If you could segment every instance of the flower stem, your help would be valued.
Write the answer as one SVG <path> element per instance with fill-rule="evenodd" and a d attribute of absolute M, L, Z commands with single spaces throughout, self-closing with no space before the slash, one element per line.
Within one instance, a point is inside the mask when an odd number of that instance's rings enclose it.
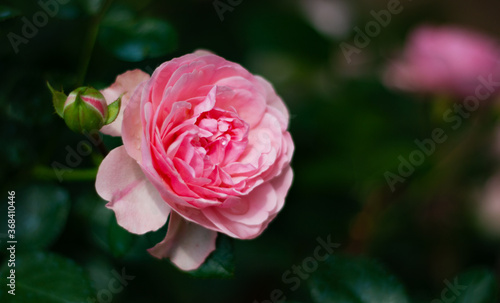
<path fill-rule="evenodd" d="M 78 74 L 77 87 L 81 87 L 84 83 L 91 57 L 99 30 L 100 24 L 106 12 L 111 5 L 113 0 L 107 0 L 102 6 L 100 10 L 92 19 L 90 23 L 90 27 L 87 34 L 86 40 L 83 47 L 82 55 L 79 66 L 78 70 Z"/>
<path fill-rule="evenodd" d="M 55 168 L 51 168 L 44 166 L 39 165 L 35 166 L 31 172 L 31 175 L 35 178 L 41 180 L 59 180 L 60 182 L 67 181 L 94 181 L 96 177 L 97 173 L 97 168 L 81 169 L 70 169 L 72 168 L 65 169 Z"/>
<path fill-rule="evenodd" d="M 105 146 L 101 136 L 100 137 L 99 133 L 92 133 L 91 136 L 95 143 L 97 141 L 96 146 L 103 157 L 106 157 L 109 152 L 109 151 L 106 146 Z"/>

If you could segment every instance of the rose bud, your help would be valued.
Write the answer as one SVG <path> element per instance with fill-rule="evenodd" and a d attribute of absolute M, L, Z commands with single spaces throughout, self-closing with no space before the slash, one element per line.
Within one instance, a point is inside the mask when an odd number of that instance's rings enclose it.
<path fill-rule="evenodd" d="M 80 133 L 89 132 L 93 130 L 99 130 L 105 125 L 109 124 L 115 120 L 119 112 L 121 100 L 121 96 L 108 106 L 102 93 L 95 89 L 90 87 L 81 87 L 76 89 L 67 96 L 64 93 L 56 91 L 48 83 L 48 86 L 53 96 L 53 101 L 56 111 L 65 121 L 68 127 L 75 132 Z"/>

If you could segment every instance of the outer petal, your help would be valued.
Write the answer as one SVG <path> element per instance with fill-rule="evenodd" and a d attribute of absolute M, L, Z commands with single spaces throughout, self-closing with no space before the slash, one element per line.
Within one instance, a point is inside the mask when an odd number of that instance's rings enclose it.
<path fill-rule="evenodd" d="M 175 212 L 172 212 L 170 218 L 167 234 L 165 239 L 149 250 L 150 254 L 158 258 L 168 258 L 181 269 L 187 271 L 196 269 L 202 264 L 211 252 L 215 250 L 215 244 L 217 232 L 205 228 L 195 223 L 190 222 L 184 219 Z"/>
<path fill-rule="evenodd" d="M 289 112 L 281 98 L 277 95 L 275 90 L 271 83 L 270 83 L 265 79 L 259 76 L 255 76 L 258 82 L 264 87 L 266 95 L 266 101 L 269 106 L 279 111 L 281 115 L 276 115 L 281 124 L 283 129 L 286 129 L 288 126 L 289 116 Z"/>
<path fill-rule="evenodd" d="M 124 110 L 123 115 L 123 120 L 121 132 L 123 142 L 128 154 L 138 162 L 136 163 L 142 163 L 141 152 L 141 142 L 143 134 L 143 127 L 141 121 L 141 115 L 140 111 L 141 99 L 143 92 L 144 87 L 146 86 L 147 82 L 143 82 L 138 85 L 131 98 L 127 106 Z"/>
<path fill-rule="evenodd" d="M 283 207 L 285 198 L 293 180 L 293 173 L 289 165 L 281 175 L 272 180 L 257 187 L 246 196 L 242 196 L 239 201 L 229 201 L 231 206 L 227 208 L 208 208 L 203 210 L 205 214 L 218 228 L 218 230 L 232 237 L 243 239 L 251 239 L 256 237 L 262 233 L 262 232 Z"/>
<path fill-rule="evenodd" d="M 144 81 L 149 80 L 150 76 L 146 73 L 138 69 L 129 71 L 117 76 L 116 81 L 109 87 L 101 91 L 101 92 L 105 98 L 108 105 L 117 99 L 120 95 L 124 94 L 121 100 L 121 105 L 120 112 L 116 120 L 108 125 L 103 126 L 100 131 L 105 134 L 113 136 L 120 136 L 124 110 L 127 107 L 129 100 L 137 86 Z"/>
<path fill-rule="evenodd" d="M 96 188 L 97 192 L 101 197 L 109 202 L 106 206 L 115 212 L 118 224 L 132 233 L 143 234 L 147 232 L 156 230 L 163 226 L 166 222 L 170 212 L 170 208 L 167 203 L 163 200 L 158 192 L 145 176 L 137 162 L 128 155 L 124 146 L 120 146 L 109 153 L 100 165 L 96 180 Z"/>

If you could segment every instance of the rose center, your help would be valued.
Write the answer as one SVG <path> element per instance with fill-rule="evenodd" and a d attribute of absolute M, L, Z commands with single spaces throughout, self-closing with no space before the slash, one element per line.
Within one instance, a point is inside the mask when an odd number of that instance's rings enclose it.
<path fill-rule="evenodd" d="M 205 152 L 205 156 L 211 163 L 216 165 L 225 164 L 230 160 L 235 160 L 241 153 L 247 143 L 247 139 L 248 125 L 244 122 L 234 113 L 218 109 L 213 109 L 200 115 L 196 121 L 199 131 L 197 138 L 192 143 L 195 148 L 203 148 Z"/>

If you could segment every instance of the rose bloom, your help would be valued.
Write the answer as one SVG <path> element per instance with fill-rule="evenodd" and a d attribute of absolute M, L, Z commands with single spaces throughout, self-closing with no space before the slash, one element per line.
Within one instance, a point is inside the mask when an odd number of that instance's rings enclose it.
<path fill-rule="evenodd" d="M 384 76 L 384 81 L 387 86 L 403 90 L 422 93 L 445 94 L 463 97 L 475 95 L 475 91 L 480 83 L 480 77 L 494 81 L 500 81 L 500 49 L 496 41 L 479 33 L 455 27 L 436 27 L 425 25 L 416 29 L 411 33 L 408 41 L 401 55 L 387 67 Z"/>
<path fill-rule="evenodd" d="M 114 84 L 101 92 L 107 100 L 113 100 L 123 92 L 121 112 L 116 121 L 100 129 L 104 133 L 122 137 L 124 145 L 112 150 L 105 158 L 99 167 L 96 183 L 97 194 L 109 202 L 106 206 L 114 211 L 119 225 L 133 233 L 140 234 L 157 230 L 170 218 L 166 238 L 148 251 L 157 258 L 168 258 L 182 270 L 197 269 L 215 248 L 216 234 L 220 232 L 235 238 L 250 239 L 259 236 L 281 209 L 293 177 L 290 163 L 294 148 L 291 136 L 287 130 L 289 115 L 284 103 L 265 79 L 253 75 L 239 65 L 205 51 L 198 51 L 164 63 L 150 76 L 139 70 L 130 71 L 118 76 Z"/>

